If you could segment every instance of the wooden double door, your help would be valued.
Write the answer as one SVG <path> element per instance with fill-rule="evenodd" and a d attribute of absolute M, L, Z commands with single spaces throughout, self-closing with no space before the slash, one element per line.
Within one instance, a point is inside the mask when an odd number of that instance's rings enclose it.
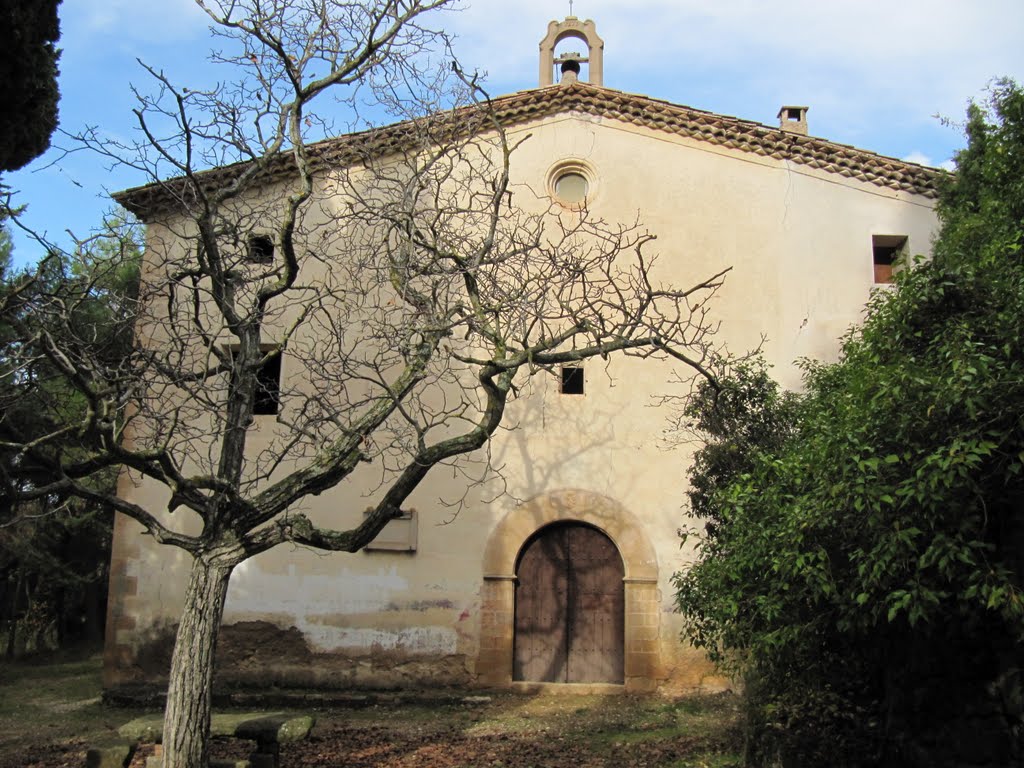
<path fill-rule="evenodd" d="M 613 542 L 599 530 L 583 524 L 565 523 L 545 527 L 529 541 L 520 556 L 517 568 L 513 678 L 522 681 L 581 683 L 601 682 L 622 683 L 624 678 L 624 572 L 622 560 Z"/>

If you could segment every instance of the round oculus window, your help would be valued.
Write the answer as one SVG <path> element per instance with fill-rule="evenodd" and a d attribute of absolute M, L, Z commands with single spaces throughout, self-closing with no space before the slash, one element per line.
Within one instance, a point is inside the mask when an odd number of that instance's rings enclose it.
<path fill-rule="evenodd" d="M 547 193 L 550 198 L 569 210 L 581 210 L 593 200 L 597 192 L 597 176 L 590 164 L 583 160 L 572 158 L 568 158 L 556 163 L 549 169 L 546 180 Z"/>
<path fill-rule="evenodd" d="M 568 171 L 557 176 L 554 186 L 555 195 L 563 202 L 571 204 L 580 204 L 584 202 L 589 190 L 589 185 L 585 176 L 575 171 Z"/>

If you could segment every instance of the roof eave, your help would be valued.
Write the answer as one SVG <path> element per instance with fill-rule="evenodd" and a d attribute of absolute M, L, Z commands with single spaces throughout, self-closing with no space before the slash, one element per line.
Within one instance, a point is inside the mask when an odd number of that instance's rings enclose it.
<path fill-rule="evenodd" d="M 748 120 L 713 113 L 644 96 L 579 82 L 520 91 L 493 99 L 487 105 L 494 117 L 507 128 L 572 109 L 750 153 L 786 160 L 880 186 L 933 198 L 937 197 L 939 180 L 947 172 L 815 137 L 802 135 Z M 215 184 L 231 177 L 248 166 L 250 161 L 199 172 L 186 181 L 183 177 L 135 187 L 115 193 L 112 198 L 145 222 L 160 212 L 185 205 L 181 191 L 187 191 L 189 184 Z M 369 152 L 382 154 L 403 147 L 416 121 L 405 121 L 375 129 L 328 139 L 308 145 L 312 156 L 327 165 L 350 163 Z M 267 166 L 260 178 L 270 181 L 294 172 L 289 155 L 285 153 L 265 160 Z M 455 133 L 465 136 L 471 124 L 466 115 L 479 113 L 476 106 L 458 108 L 442 115 L 444 125 L 461 126 Z"/>

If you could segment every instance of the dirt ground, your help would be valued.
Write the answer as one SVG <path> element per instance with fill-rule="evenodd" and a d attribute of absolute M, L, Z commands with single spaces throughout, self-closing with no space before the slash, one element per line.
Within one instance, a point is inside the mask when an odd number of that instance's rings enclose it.
<path fill-rule="evenodd" d="M 384 701 L 361 708 L 337 708 L 313 710 L 318 722 L 307 742 L 282 748 L 282 765 L 288 768 L 332 766 L 355 768 L 721 768 L 740 765 L 737 739 L 738 701 L 729 694 L 671 699 L 656 696 L 540 695 L 453 693 L 444 703 Z M 87 747 L 145 710 L 110 708 L 100 703 L 99 657 L 0 666 L 0 768 L 82 768 Z M 245 741 L 215 742 L 214 756 L 243 757 L 249 753 Z M 143 766 L 145 747 L 131 765 Z"/>

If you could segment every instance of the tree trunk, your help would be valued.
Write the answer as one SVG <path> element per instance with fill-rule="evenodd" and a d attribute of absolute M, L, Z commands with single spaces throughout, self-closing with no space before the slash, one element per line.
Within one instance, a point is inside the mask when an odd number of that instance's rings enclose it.
<path fill-rule="evenodd" d="M 208 763 L 209 731 L 215 650 L 232 566 L 209 562 L 198 556 L 194 561 L 185 597 L 185 601 L 172 658 L 165 714 L 163 743 L 165 768 L 204 768 Z"/>
<path fill-rule="evenodd" d="M 15 654 L 15 647 L 18 623 L 16 619 L 12 616 L 8 621 L 9 629 L 5 653 L 5 658 L 13 661 Z"/>
<path fill-rule="evenodd" d="M 53 616 L 55 624 L 55 637 L 56 649 L 64 649 L 68 642 L 68 623 L 67 590 L 62 586 L 56 588 L 53 597 Z"/>
<path fill-rule="evenodd" d="M 22 585 L 22 577 L 19 570 L 13 589 L 10 592 L 9 609 L 8 613 L 9 631 L 5 655 L 9 659 L 13 659 L 15 655 L 16 640 L 18 624 L 18 605 L 19 595 Z"/>
<path fill-rule="evenodd" d="M 101 617 L 105 615 L 104 604 L 104 596 L 100 581 L 89 581 L 84 588 L 83 601 L 84 621 L 82 629 L 82 641 L 89 647 L 96 647 L 102 645 L 103 637 L 103 625 Z"/>

